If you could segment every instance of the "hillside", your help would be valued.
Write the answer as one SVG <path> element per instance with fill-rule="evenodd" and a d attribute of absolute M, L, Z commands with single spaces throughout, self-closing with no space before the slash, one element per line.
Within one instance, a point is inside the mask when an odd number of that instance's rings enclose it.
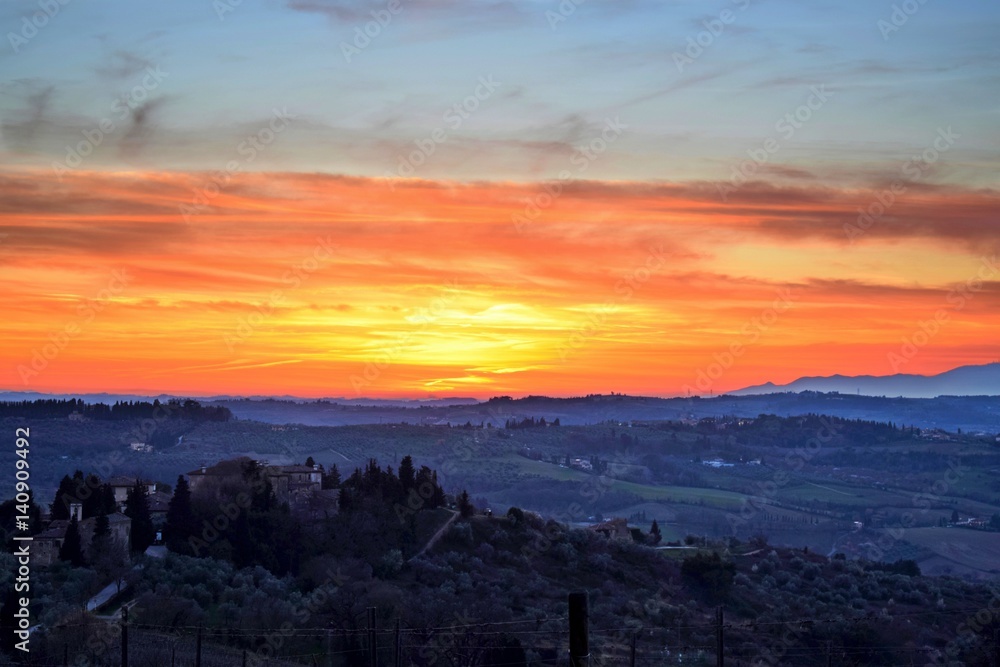
<path fill-rule="evenodd" d="M 886 566 L 752 543 L 691 541 L 662 550 L 587 530 L 568 530 L 556 522 L 512 511 L 509 516 L 473 516 L 456 523 L 432 551 L 409 562 L 368 557 L 361 548 L 304 561 L 295 576 L 278 578 L 262 567 L 236 567 L 218 558 L 147 559 L 133 582 L 131 619 L 137 630 L 130 641 L 133 656 L 163 645 L 190 659 L 201 627 L 206 653 L 311 664 L 332 655 L 333 665 L 368 665 L 366 609 L 375 608 L 376 638 L 382 664 L 391 664 L 398 649 L 405 665 L 563 665 L 567 647 L 566 599 L 570 591 L 589 593 L 591 660 L 626 662 L 633 640 L 638 664 L 715 664 L 716 608 L 725 609 L 725 654 L 733 664 L 856 665 L 926 664 L 938 653 L 964 660 L 963 665 L 987 665 L 993 632 L 973 620 L 990 603 L 989 589 L 953 579 L 921 576 L 910 563 Z M 64 645 L 71 657 L 90 654 L 94 664 L 115 664 L 120 637 L 94 643 L 101 626 L 79 621 L 39 633 L 34 643 L 37 659 L 61 660 Z M 72 606 L 71 597 L 87 571 L 55 569 L 38 585 L 46 606 L 40 618 L 49 623 Z M 960 624 L 973 625 L 958 641 Z"/>
<path fill-rule="evenodd" d="M 235 417 L 275 424 L 299 424 L 313 426 L 335 426 L 404 423 L 427 425 L 502 424 L 509 419 L 545 418 L 551 421 L 558 418 L 563 425 L 585 425 L 611 421 L 695 420 L 707 417 L 732 416 L 755 417 L 761 414 L 788 416 L 807 414 L 823 414 L 849 419 L 905 423 L 919 427 L 1000 433 L 1000 404 L 994 396 L 950 396 L 928 399 L 891 398 L 850 394 L 794 392 L 747 396 L 726 395 L 712 398 L 663 398 L 617 395 L 597 395 L 571 398 L 529 397 L 518 399 L 499 397 L 483 402 L 444 406 L 405 407 L 357 405 L 327 401 L 238 400 L 209 403 L 229 409 Z"/>

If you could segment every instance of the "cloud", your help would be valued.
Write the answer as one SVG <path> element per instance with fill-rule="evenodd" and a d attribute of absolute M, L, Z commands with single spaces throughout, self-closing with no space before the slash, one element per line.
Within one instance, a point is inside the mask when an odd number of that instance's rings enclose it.
<path fill-rule="evenodd" d="M 18 237 L 57 248 L 72 246 L 125 250 L 151 234 L 142 221 L 155 219 L 161 240 L 193 241 L 196 230 L 234 241 L 259 229 L 257 236 L 287 230 L 291 240 L 303 240 L 332 224 L 344 239 L 364 245 L 369 237 L 391 229 L 402 238 L 435 226 L 458 224 L 490 234 L 490 246 L 512 249 L 524 241 L 511 221 L 542 189 L 541 184 L 442 181 L 400 178 L 389 192 L 384 179 L 296 173 L 249 173 L 236 175 L 211 201 L 197 228 L 184 231 L 179 206 L 191 202 L 213 175 L 197 172 L 129 173 L 82 172 L 66 175 L 61 182 L 47 171 L 0 171 L 0 209 L 7 218 L 3 227 L 13 243 Z M 626 242 L 658 236 L 685 243 L 708 231 L 731 229 L 785 245 L 820 240 L 838 248 L 852 245 L 844 226 L 858 224 L 859 209 L 868 209 L 884 191 L 885 183 L 873 182 L 870 187 L 846 189 L 823 185 L 820 175 L 787 167 L 770 170 L 782 181 L 751 181 L 722 202 L 715 183 L 685 182 L 576 180 L 560 183 L 561 193 L 549 210 L 541 211 L 533 233 L 538 238 L 560 238 L 567 243 L 607 245 L 607 237 L 589 241 L 585 237 L 618 220 L 613 237 Z M 997 246 L 1000 235 L 1000 191 L 911 182 L 882 216 L 866 224 L 856 244 L 905 241 L 948 242 L 958 249 L 981 251 Z M 479 232 L 456 237 L 457 243 L 478 243 Z"/>
<path fill-rule="evenodd" d="M 130 123 L 127 130 L 120 140 L 119 146 L 120 154 L 127 159 L 134 159 L 140 156 L 152 140 L 156 129 L 154 118 L 167 100 L 163 96 L 145 101 L 134 108 L 130 115 Z"/>
<path fill-rule="evenodd" d="M 107 56 L 105 63 L 95 67 L 95 72 L 100 76 L 112 79 L 129 79 L 142 72 L 154 65 L 152 61 L 134 52 L 126 50 L 117 50 Z"/>
<path fill-rule="evenodd" d="M 442 19 L 453 26 L 445 31 L 452 34 L 461 25 L 497 28 L 524 23 L 529 15 L 524 3 L 511 0 L 401 0 L 399 12 L 432 19 Z M 386 11 L 387 0 L 286 0 L 286 6 L 294 11 L 324 15 L 336 24 L 350 25 L 373 21 L 373 13 Z M 423 38 L 431 36 L 424 33 Z"/>
<path fill-rule="evenodd" d="M 45 124 L 49 115 L 55 86 L 45 85 L 35 80 L 19 80 L 7 85 L 4 92 L 12 97 L 20 97 L 23 101 L 24 106 L 2 122 L 2 134 L 8 144 L 18 150 L 26 151 L 34 147 L 40 131 Z"/>

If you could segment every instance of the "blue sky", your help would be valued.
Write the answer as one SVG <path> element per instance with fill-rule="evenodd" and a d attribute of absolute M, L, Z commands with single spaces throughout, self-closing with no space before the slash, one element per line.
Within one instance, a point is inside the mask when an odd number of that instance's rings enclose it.
<path fill-rule="evenodd" d="M 970 185 L 995 185 L 1000 132 L 1000 44 L 996 39 L 1000 8 L 995 3 L 926 1 L 886 40 L 877 22 L 892 18 L 894 2 L 799 3 L 776 0 L 725 2 L 563 2 L 563 21 L 553 22 L 559 2 L 518 0 L 500 1 L 400 0 L 400 10 L 365 49 L 346 60 L 342 46 L 388 3 L 347 0 L 245 1 L 232 7 L 208 1 L 174 3 L 70 1 L 15 53 L 10 34 L 21 34 L 23 18 L 40 12 L 38 2 L 4 2 L 0 16 L 7 38 L 0 53 L 5 158 L 9 162 L 46 164 L 81 132 L 107 116 L 114 101 L 141 81 L 146 67 L 158 67 L 168 75 L 148 96 L 151 101 L 128 151 L 114 150 L 111 142 L 95 153 L 92 164 L 113 168 L 217 169 L 228 159 L 241 137 L 261 126 L 276 107 L 297 115 L 292 127 L 248 168 L 377 176 L 396 169 L 399 158 L 442 123 L 442 113 L 474 92 L 479 77 L 492 75 L 501 87 L 440 145 L 420 174 L 430 178 L 528 180 L 554 178 L 578 145 L 592 140 L 608 118 L 618 117 L 629 129 L 611 152 L 592 166 L 591 177 L 619 180 L 724 180 L 749 150 L 773 135 L 776 122 L 808 100 L 811 85 L 824 85 L 833 95 L 775 154 L 773 163 L 844 182 L 890 172 L 912 151 L 925 149 L 938 127 L 952 126 L 962 137 L 935 178 Z M 674 59 L 700 32 L 706 48 L 680 71 Z M 704 23 L 732 12 L 721 34 L 709 38 Z"/>

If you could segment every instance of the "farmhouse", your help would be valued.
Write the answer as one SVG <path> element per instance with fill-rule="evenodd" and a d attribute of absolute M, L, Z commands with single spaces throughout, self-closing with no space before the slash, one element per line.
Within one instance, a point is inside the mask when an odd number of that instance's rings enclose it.
<path fill-rule="evenodd" d="M 323 469 L 318 465 L 309 466 L 299 465 L 272 466 L 263 461 L 254 461 L 246 457 L 223 461 L 211 466 L 204 466 L 186 474 L 192 493 L 209 488 L 241 483 L 244 479 L 244 470 L 249 463 L 258 465 L 270 483 L 279 501 L 293 503 L 303 496 L 321 491 Z"/>
<path fill-rule="evenodd" d="M 145 486 L 147 495 L 153 495 L 156 491 L 156 481 L 141 480 L 137 478 L 124 476 L 110 477 L 106 482 L 114 490 L 115 501 L 119 506 L 123 504 L 127 498 L 128 493 L 138 482 Z"/>
<path fill-rule="evenodd" d="M 32 548 L 33 563 L 43 567 L 49 566 L 58 561 L 59 557 L 59 551 L 65 539 L 66 533 L 71 521 L 67 520 L 53 520 L 45 530 L 33 537 Z M 92 543 L 97 517 L 82 518 L 82 505 L 74 502 L 70 507 L 70 517 L 77 517 L 82 547 L 85 552 Z M 131 529 L 131 518 L 117 512 L 108 516 L 110 533 L 112 538 L 124 545 L 128 545 L 130 541 Z"/>
<path fill-rule="evenodd" d="M 607 538 L 614 538 L 626 540 L 632 540 L 631 533 L 628 527 L 626 518 L 614 518 L 605 522 L 598 524 L 589 527 L 589 530 L 602 534 Z"/>

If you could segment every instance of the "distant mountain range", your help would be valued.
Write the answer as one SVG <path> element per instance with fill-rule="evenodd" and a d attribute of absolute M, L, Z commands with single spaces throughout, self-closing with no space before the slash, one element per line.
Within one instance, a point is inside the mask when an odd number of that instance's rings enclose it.
<path fill-rule="evenodd" d="M 929 376 L 906 374 L 883 376 L 851 376 L 835 375 L 827 377 L 804 377 L 784 385 L 766 384 L 749 387 L 728 393 L 738 396 L 763 395 L 784 392 L 797 392 L 810 391 L 826 393 L 857 394 L 872 396 L 919 398 L 934 398 L 940 396 L 1000 396 L 1000 362 L 975 366 L 964 366 L 936 375 Z"/>

